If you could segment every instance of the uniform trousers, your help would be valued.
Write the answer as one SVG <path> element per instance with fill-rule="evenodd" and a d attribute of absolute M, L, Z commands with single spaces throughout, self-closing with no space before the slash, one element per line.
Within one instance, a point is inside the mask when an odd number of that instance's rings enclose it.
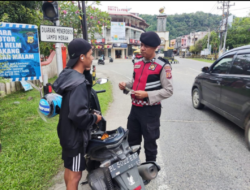
<path fill-rule="evenodd" d="M 150 106 L 146 106 L 140 107 L 132 105 L 132 107 L 130 113 L 128 117 L 127 129 L 129 130 L 128 139 L 129 145 L 131 146 L 136 145 L 140 145 L 142 140 L 142 135 L 144 139 L 144 146 L 146 158 L 146 161 L 156 161 L 157 151 L 157 145 L 156 141 L 160 136 L 160 120 L 161 110 L 161 106 L 160 104 L 158 105 Z M 140 153 L 140 149 L 139 148 L 138 153 L 139 154 Z"/>

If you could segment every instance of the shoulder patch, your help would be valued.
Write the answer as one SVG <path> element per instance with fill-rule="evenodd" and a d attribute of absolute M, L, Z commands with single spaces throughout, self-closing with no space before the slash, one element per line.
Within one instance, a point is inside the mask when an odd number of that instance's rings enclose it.
<path fill-rule="evenodd" d="M 164 66 L 164 69 L 167 70 L 172 70 L 170 64 L 169 66 L 168 64 Z"/>
<path fill-rule="evenodd" d="M 166 77 L 167 79 L 171 79 L 172 78 L 171 67 L 170 65 L 166 64 L 164 67 L 164 69 L 166 73 Z"/>

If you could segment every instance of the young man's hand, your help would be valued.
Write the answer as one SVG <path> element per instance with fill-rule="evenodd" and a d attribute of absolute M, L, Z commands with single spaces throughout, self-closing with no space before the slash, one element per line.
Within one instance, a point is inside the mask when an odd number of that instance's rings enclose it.
<path fill-rule="evenodd" d="M 95 113 L 95 114 L 97 117 L 97 119 L 95 124 L 99 123 L 101 121 L 102 117 L 102 116 Z"/>
<path fill-rule="evenodd" d="M 140 91 L 134 91 L 134 93 L 135 97 L 139 99 L 143 99 L 148 97 L 148 93 L 146 91 L 142 91 L 138 90 Z"/>
<path fill-rule="evenodd" d="M 126 83 L 124 82 L 120 82 L 119 85 L 120 90 L 124 90 L 126 85 Z"/>

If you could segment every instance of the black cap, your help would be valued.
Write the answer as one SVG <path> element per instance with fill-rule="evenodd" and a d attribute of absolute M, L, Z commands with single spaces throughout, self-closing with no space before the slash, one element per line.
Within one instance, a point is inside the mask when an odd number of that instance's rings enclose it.
<path fill-rule="evenodd" d="M 85 54 L 92 48 L 90 44 L 85 40 L 80 38 L 76 38 L 71 41 L 68 46 L 68 51 L 70 59 L 69 60 L 67 64 L 67 67 L 73 67 L 77 62 L 81 54 L 87 55 Z"/>
<path fill-rule="evenodd" d="M 161 40 L 158 35 L 157 33 L 150 31 L 148 32 L 142 33 L 140 39 L 140 41 L 146 45 L 150 46 L 151 47 L 157 47 L 161 44 Z"/>

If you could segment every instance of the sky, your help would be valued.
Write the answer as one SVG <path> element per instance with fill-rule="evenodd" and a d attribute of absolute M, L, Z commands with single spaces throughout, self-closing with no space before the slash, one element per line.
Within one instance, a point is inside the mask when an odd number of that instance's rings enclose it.
<path fill-rule="evenodd" d="M 146 14 L 155 15 L 159 14 L 159 10 L 161 7 L 165 7 L 165 13 L 168 15 L 187 13 L 194 13 L 198 11 L 202 11 L 206 13 L 210 13 L 220 15 L 222 15 L 222 10 L 216 8 L 222 6 L 222 4 L 217 1 L 101 1 L 101 5 L 99 6 L 94 5 L 99 8 L 103 11 L 108 11 L 108 6 L 115 6 L 119 8 L 133 8 L 129 11 L 141 14 Z M 230 13 L 231 13 L 238 17 L 243 17 L 247 16 L 250 12 L 250 1 L 230 1 L 230 4 L 234 4 L 236 5 L 230 7 Z M 88 4 L 91 3 L 90 1 Z"/>

